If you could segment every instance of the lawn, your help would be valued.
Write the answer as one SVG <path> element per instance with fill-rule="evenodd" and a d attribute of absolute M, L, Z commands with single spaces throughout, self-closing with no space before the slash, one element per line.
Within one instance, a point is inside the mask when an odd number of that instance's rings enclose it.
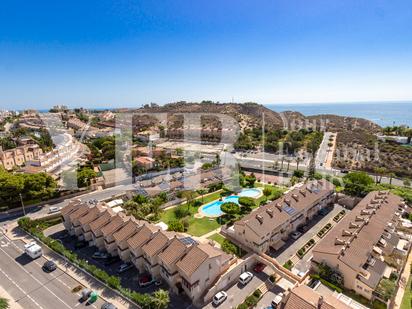
<path fill-rule="evenodd" d="M 225 239 L 225 237 L 224 237 L 220 234 L 216 233 L 207 238 L 213 240 L 220 244 L 221 246 L 222 244 Z"/>
<path fill-rule="evenodd" d="M 412 279 L 412 275 L 410 275 L 409 278 L 408 282 L 406 286 L 402 301 L 400 308 L 401 309 L 411 309 L 412 289 L 411 290 Z"/>

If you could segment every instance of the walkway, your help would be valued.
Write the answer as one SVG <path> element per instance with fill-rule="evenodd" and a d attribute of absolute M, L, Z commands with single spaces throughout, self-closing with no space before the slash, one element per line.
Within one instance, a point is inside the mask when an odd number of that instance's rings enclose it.
<path fill-rule="evenodd" d="M 394 299 L 394 309 L 400 308 L 405 290 L 405 288 L 410 288 L 407 284 L 409 277 L 411 273 L 412 253 L 412 251 L 410 251 L 405 267 L 401 275 L 401 279 L 399 281 L 399 287 L 397 291 L 397 293 Z"/>

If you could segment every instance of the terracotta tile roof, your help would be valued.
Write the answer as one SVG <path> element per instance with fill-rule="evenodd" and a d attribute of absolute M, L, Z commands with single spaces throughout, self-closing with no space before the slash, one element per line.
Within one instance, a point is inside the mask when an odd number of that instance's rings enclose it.
<path fill-rule="evenodd" d="M 74 211 L 70 213 L 69 217 L 71 222 L 73 222 L 73 220 L 75 220 L 81 217 L 86 215 L 90 210 L 90 209 L 87 204 L 80 204 L 80 206 Z"/>
<path fill-rule="evenodd" d="M 334 191 L 334 185 L 324 179 L 320 181 L 312 181 L 287 193 L 282 197 L 270 203 L 259 208 L 235 223 L 235 230 L 237 225 L 246 225 L 251 230 L 259 236 L 263 236 L 270 232 L 287 221 L 292 215 L 287 212 L 293 211 L 296 213 L 315 204 L 330 193 Z"/>
<path fill-rule="evenodd" d="M 222 255 L 223 257 L 224 252 L 208 244 L 199 244 L 192 247 L 184 257 L 176 263 L 176 265 L 180 271 L 181 271 L 189 278 L 200 266 L 211 258 L 216 257 Z"/>
<path fill-rule="evenodd" d="M 336 298 L 331 295 L 321 295 L 317 292 L 305 285 L 301 285 L 292 289 L 283 309 L 350 309 L 352 308 L 340 301 Z"/>
<path fill-rule="evenodd" d="M 84 225 L 89 223 L 97 219 L 104 210 L 101 205 L 98 205 L 98 206 L 90 208 L 89 212 L 78 220 L 81 225 Z"/>
<path fill-rule="evenodd" d="M 108 224 L 104 226 L 101 230 L 102 233 L 104 237 L 114 233 L 115 232 L 124 225 L 127 220 L 127 218 L 123 213 L 119 213 L 112 217 L 112 221 Z"/>
<path fill-rule="evenodd" d="M 115 238 L 116 243 L 120 243 L 121 241 L 126 240 L 133 235 L 138 231 L 142 224 L 142 223 L 138 221 L 133 218 L 129 218 L 128 222 L 120 229 L 118 231 L 113 234 L 114 240 Z"/>
<path fill-rule="evenodd" d="M 61 211 L 61 215 L 66 215 L 76 210 L 80 207 L 81 202 L 78 200 L 71 200 L 68 205 L 62 208 Z"/>
<path fill-rule="evenodd" d="M 109 208 L 107 208 L 101 215 L 101 216 L 94 221 L 90 223 L 90 227 L 93 232 L 97 231 L 100 227 L 101 228 L 107 224 L 111 221 L 113 216 L 115 216 L 115 213 Z"/>
<path fill-rule="evenodd" d="M 133 236 L 127 240 L 128 246 L 129 244 L 130 249 L 135 249 L 140 247 L 152 238 L 153 234 L 157 233 L 160 229 L 159 228 L 151 224 L 144 224 L 140 230 Z"/>
<path fill-rule="evenodd" d="M 142 247 L 143 252 L 147 255 L 147 256 L 152 257 L 158 254 L 168 245 L 169 241 L 175 234 L 176 233 L 172 233 L 163 231 L 159 231 L 153 238 Z"/>
<path fill-rule="evenodd" d="M 165 265 L 170 266 L 175 265 L 178 260 L 185 254 L 190 246 L 191 245 L 186 245 L 176 237 L 175 238 L 171 240 L 171 241 L 165 250 L 159 254 L 159 258 Z"/>
<path fill-rule="evenodd" d="M 368 194 L 350 213 L 346 214 L 342 220 L 317 244 L 313 250 L 314 256 L 324 254 L 333 255 L 342 262 L 346 264 L 353 269 L 359 271 L 371 255 L 372 249 L 377 244 L 384 233 L 388 223 L 391 221 L 403 200 L 399 197 L 388 192 L 384 194 L 376 191 Z"/>

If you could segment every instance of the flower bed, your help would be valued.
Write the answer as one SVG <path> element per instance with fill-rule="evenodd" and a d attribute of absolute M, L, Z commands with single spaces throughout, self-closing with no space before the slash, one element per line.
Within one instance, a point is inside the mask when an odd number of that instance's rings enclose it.
<path fill-rule="evenodd" d="M 282 266 L 285 268 L 289 270 L 290 270 L 292 269 L 294 265 L 292 261 L 290 260 L 289 260 Z"/>
<path fill-rule="evenodd" d="M 333 219 L 335 222 L 339 222 L 345 214 L 345 210 L 343 210 L 339 212 Z"/>
<path fill-rule="evenodd" d="M 310 239 L 303 247 L 298 250 L 297 255 L 301 260 L 305 254 L 314 246 L 315 242 L 315 240 L 314 239 Z"/>
<path fill-rule="evenodd" d="M 332 224 L 331 223 L 327 223 L 317 234 L 318 237 L 323 238 L 331 228 L 332 226 Z"/>

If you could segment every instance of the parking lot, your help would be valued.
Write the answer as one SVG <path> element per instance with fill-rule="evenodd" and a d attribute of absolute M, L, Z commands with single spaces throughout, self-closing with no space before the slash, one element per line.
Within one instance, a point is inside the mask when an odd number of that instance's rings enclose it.
<path fill-rule="evenodd" d="M 140 276 L 146 275 L 144 274 L 139 274 L 139 271 L 134 267 L 133 267 L 122 273 L 118 273 L 119 266 L 124 263 L 119 259 L 113 259 L 109 260 L 105 259 L 98 259 L 92 258 L 93 254 L 98 251 L 96 246 L 86 246 L 82 248 L 76 248 L 75 245 L 78 241 L 75 236 L 68 236 L 66 229 L 65 231 L 62 224 L 61 224 L 52 227 L 52 229 L 46 231 L 48 236 L 55 239 L 59 239 L 66 248 L 76 253 L 81 258 L 101 269 L 105 271 L 110 275 L 114 275 L 120 278 L 122 286 L 131 290 L 141 293 L 152 293 L 159 289 L 169 290 L 168 285 L 163 282 L 159 285 L 152 284 L 146 287 L 139 287 L 138 281 Z M 191 305 L 191 301 L 184 295 L 175 295 L 170 293 L 170 303 L 169 308 L 173 309 L 181 308 L 185 308 Z"/>
<path fill-rule="evenodd" d="M 253 272 L 255 271 L 250 271 L 254 276 L 252 280 L 245 285 L 240 284 L 242 283 L 237 282 L 232 286 L 225 291 L 228 295 L 227 299 L 223 303 L 216 307 L 212 302 L 203 307 L 205 309 L 217 308 L 226 309 L 235 308 L 244 301 L 245 298 L 251 294 L 263 283 L 269 278 L 269 274 L 265 272 L 270 270 L 266 267 L 264 271 L 259 273 Z"/>

